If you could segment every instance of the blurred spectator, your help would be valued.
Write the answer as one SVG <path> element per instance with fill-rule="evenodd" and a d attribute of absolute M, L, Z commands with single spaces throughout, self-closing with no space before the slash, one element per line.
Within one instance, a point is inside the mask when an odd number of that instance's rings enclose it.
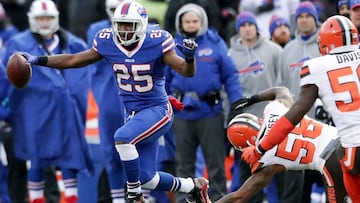
<path fill-rule="evenodd" d="M 241 0 L 239 6 L 239 12 L 246 11 L 253 12 L 256 17 L 259 29 L 266 38 L 270 38 L 268 31 L 269 29 L 269 21 L 273 15 L 277 15 L 283 18 L 287 21 L 292 25 L 295 24 L 293 18 L 296 8 L 300 2 L 300 0 Z M 293 30 L 290 32 L 293 33 Z"/>
<path fill-rule="evenodd" d="M 6 14 L 4 8 L 0 2 L 0 61 L 1 64 L 3 59 L 4 58 L 6 42 L 10 39 L 9 38 L 19 32 L 19 31 L 12 23 L 10 19 Z"/>
<path fill-rule="evenodd" d="M 104 0 L 85 0 L 87 1 L 79 0 L 58 0 L 58 5 L 61 6 L 60 11 L 65 11 L 63 15 L 63 19 L 64 21 L 62 25 L 72 33 L 77 36 L 86 41 L 86 34 L 89 27 L 91 23 L 104 19 L 108 17 L 106 14 Z"/>
<path fill-rule="evenodd" d="M 223 29 L 219 30 L 219 34 L 221 35 L 228 45 L 229 45 L 230 39 L 235 33 L 234 27 L 235 25 L 236 17 L 238 13 L 238 8 L 240 1 L 241 0 L 220 0 L 216 1 L 218 2 L 221 12 L 221 18 L 222 28 Z"/>
<path fill-rule="evenodd" d="M 350 13 L 349 0 L 338 0 L 337 9 L 337 10 L 339 14 L 344 16 L 348 18 L 350 18 Z"/>
<path fill-rule="evenodd" d="M 29 25 L 28 26 L 27 13 L 29 8 L 32 1 L 33 0 L 3 0 L 1 2 L 7 14 L 7 15 L 14 25 L 21 31 L 27 29 Z"/>
<path fill-rule="evenodd" d="M 181 100 L 184 104 L 184 110 L 175 113 L 174 128 L 173 127 L 176 140 L 176 147 L 177 175 L 184 177 L 195 177 L 196 150 L 201 146 L 205 161 L 209 177 L 210 188 L 209 193 L 212 200 L 216 200 L 227 193 L 225 171 L 224 163 L 226 154 L 225 145 L 226 147 L 224 125 L 223 100 L 219 94 L 224 88 L 231 103 L 237 100 L 241 97 L 241 90 L 236 67 L 233 61 L 227 54 L 228 50 L 225 41 L 212 29 L 208 27 L 208 19 L 205 10 L 197 4 L 186 4 L 177 11 L 174 23 L 177 31 L 174 39 L 176 43 L 182 43 L 183 39 L 189 38 L 194 40 L 199 44 L 195 56 L 196 66 L 197 68 L 194 77 L 190 78 L 183 77 L 173 70 L 166 68 L 166 79 L 167 89 L 171 95 Z M 183 202 L 185 197 L 183 194 L 177 194 L 177 202 Z M 182 56 L 184 55 L 177 49 L 178 54 Z"/>
<path fill-rule="evenodd" d="M 312 58 L 320 56 L 317 41 L 319 29 L 319 16 L 313 3 L 309 1 L 305 1 L 300 3 L 295 12 L 296 27 L 295 38 L 292 40 L 285 46 L 281 56 L 281 62 L 279 72 L 277 79 L 277 85 L 287 86 L 295 99 L 296 100 L 299 95 L 300 87 L 300 81 L 299 72 L 304 62 Z M 306 198 L 310 202 L 310 195 L 309 191 L 304 190 L 304 186 L 310 184 L 311 178 L 305 178 L 305 176 L 312 175 L 314 180 L 319 178 L 320 174 L 310 172 L 305 175 L 305 171 L 286 171 L 285 174 L 284 190 L 281 201 L 292 203 L 307 201 L 302 198 Z M 315 107 L 308 114 L 310 117 L 315 118 Z"/>
<path fill-rule="evenodd" d="M 269 27 L 270 39 L 274 42 L 278 44 L 282 47 L 283 47 L 291 40 L 290 25 L 285 19 L 280 17 L 276 15 L 273 15 L 269 23 Z"/>
<path fill-rule="evenodd" d="M 173 34 L 175 34 L 177 28 L 176 28 L 174 23 L 176 20 L 176 15 L 179 9 L 184 5 L 188 3 L 194 3 L 200 6 L 206 10 L 207 12 L 207 16 L 209 24 L 209 26 L 214 28 L 216 31 L 220 32 L 223 28 L 221 20 L 221 13 L 220 8 L 217 2 L 217 0 L 170 0 L 166 13 L 165 12 L 164 29 L 166 30 Z"/>
<path fill-rule="evenodd" d="M 123 125 L 124 121 L 124 108 L 120 97 L 118 93 L 119 89 L 116 83 L 112 66 L 107 60 L 103 59 L 101 61 L 97 62 L 88 70 L 91 78 L 91 88 L 99 110 L 98 118 L 99 120 L 99 129 L 100 143 L 102 152 L 103 162 L 107 173 L 112 201 L 117 201 L 124 200 L 125 196 L 125 175 L 122 167 L 120 158 L 115 147 L 114 135 L 117 129 Z M 124 0 L 105 0 L 105 7 L 108 17 L 105 19 L 91 24 L 87 32 L 87 43 L 89 48 L 92 48 L 93 40 L 97 32 L 106 28 L 111 28 L 111 19 L 116 7 L 121 4 Z"/>
<path fill-rule="evenodd" d="M 360 30 L 360 0 L 349 0 L 350 14 L 350 19 L 355 26 L 358 30 L 359 32 Z M 360 38 L 360 33 L 359 35 L 359 40 Z"/>
<path fill-rule="evenodd" d="M 13 128 L 15 151 L 16 156 L 24 160 L 29 160 L 31 165 L 27 176 L 30 202 L 45 202 L 43 191 L 45 186 L 44 169 L 53 166 L 60 166 L 65 186 L 65 196 L 68 203 L 77 202 L 77 187 L 76 176 L 79 171 L 87 175 L 91 174 L 92 167 L 84 135 L 87 98 L 89 85 L 89 78 L 86 70 L 71 70 L 57 71 L 34 66 L 32 70 L 32 78 L 24 89 L 17 89 L 11 86 L 9 90 L 9 101 L 10 111 L 9 122 Z M 58 17 L 59 13 L 54 3 L 49 0 L 36 0 L 32 4 L 28 14 L 30 28 L 12 37 L 8 42 L 4 63 L 16 51 L 28 52 L 40 55 L 50 55 L 58 53 L 72 53 L 86 50 L 85 42 L 59 27 Z"/>
<path fill-rule="evenodd" d="M 337 12 L 337 6 L 338 0 L 314 0 L 310 0 L 314 5 L 316 9 L 319 16 L 319 22 L 323 22 L 329 17 L 336 14 Z M 340 1 L 342 0 L 339 0 Z"/>
<path fill-rule="evenodd" d="M 240 80 L 243 96 L 250 96 L 258 92 L 268 88 L 274 86 L 278 71 L 280 56 L 282 49 L 279 45 L 271 41 L 260 32 L 256 16 L 251 12 L 247 11 L 243 11 L 236 17 L 236 32 L 238 33 L 231 38 L 229 54 L 235 62 L 238 70 L 238 76 Z M 251 176 L 251 173 L 249 165 L 240 159 L 240 156 L 236 156 L 236 160 L 234 164 L 234 170 L 240 170 L 240 177 L 233 177 L 234 184 L 238 181 L 242 183 Z M 259 103 L 250 107 L 244 108 L 243 111 L 246 112 L 251 113 L 261 118 L 266 103 Z M 254 203 L 260 203 L 264 200 L 263 192 L 260 192 L 252 198 L 249 202 Z M 238 188 L 233 187 L 232 189 L 237 190 Z"/>
<path fill-rule="evenodd" d="M 5 44 L 9 39 L 10 37 L 19 32 L 18 28 L 13 25 L 10 18 L 7 15 L 4 8 L 0 2 L 0 32 L 1 44 Z"/>

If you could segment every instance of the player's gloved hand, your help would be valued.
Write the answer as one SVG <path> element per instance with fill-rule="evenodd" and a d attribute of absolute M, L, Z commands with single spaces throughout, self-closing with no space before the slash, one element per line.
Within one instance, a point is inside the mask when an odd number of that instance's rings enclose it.
<path fill-rule="evenodd" d="M 239 114 L 243 113 L 242 108 L 236 109 L 235 110 L 233 103 L 231 106 L 227 120 L 229 122 L 235 117 Z"/>
<path fill-rule="evenodd" d="M 256 149 L 256 146 L 252 146 L 254 145 L 247 147 L 242 150 L 242 153 L 241 158 L 246 162 L 252 167 L 262 156 L 263 154 L 260 153 L 260 151 Z"/>
<path fill-rule="evenodd" d="M 169 96 L 169 100 L 171 104 L 176 110 L 180 111 L 184 109 L 184 104 L 179 100 L 172 96 Z"/>
<path fill-rule="evenodd" d="M 322 105 L 318 105 L 320 106 L 316 106 L 315 111 L 315 118 L 318 120 L 327 120 L 329 117 L 328 113 L 324 108 Z"/>
<path fill-rule="evenodd" d="M 27 52 L 20 52 L 19 54 L 23 56 L 26 60 L 26 64 L 31 65 L 38 65 L 39 59 L 39 57 L 38 56 L 34 56 Z"/>
<path fill-rule="evenodd" d="M 233 103 L 231 107 L 232 109 L 237 110 L 241 110 L 241 109 L 252 105 L 253 104 L 254 104 L 260 101 L 259 96 L 260 95 L 252 95 L 254 96 L 250 96 L 241 98 Z"/>
<path fill-rule="evenodd" d="M 188 63 L 193 63 L 194 59 L 195 52 L 198 46 L 198 44 L 194 41 L 190 39 L 184 39 L 183 42 L 183 44 L 181 45 L 177 43 L 176 46 L 184 55 L 185 57 L 185 61 Z"/>

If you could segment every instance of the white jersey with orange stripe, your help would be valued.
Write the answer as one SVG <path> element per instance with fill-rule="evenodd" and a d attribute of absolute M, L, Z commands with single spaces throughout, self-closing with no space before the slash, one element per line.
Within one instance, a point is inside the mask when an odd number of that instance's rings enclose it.
<path fill-rule="evenodd" d="M 318 88 L 318 95 L 327 111 L 330 113 L 338 130 L 342 146 L 347 148 L 360 146 L 360 83 L 360 50 L 339 54 L 330 54 L 305 62 L 300 74 L 301 80 L 300 85 L 303 86 L 310 84 L 316 85 Z"/>
<path fill-rule="evenodd" d="M 339 142 L 336 128 L 319 122 L 305 116 L 301 121 L 282 142 L 266 152 L 259 161 L 263 167 L 276 164 L 283 165 L 288 170 L 300 170 L 305 169 L 316 170 L 323 173 L 323 168 L 326 161 L 335 150 Z M 258 135 L 257 143 L 269 132 L 271 128 L 280 117 L 288 111 L 288 108 L 282 103 L 277 100 L 274 100 L 267 105 L 264 111 L 264 121 Z"/>

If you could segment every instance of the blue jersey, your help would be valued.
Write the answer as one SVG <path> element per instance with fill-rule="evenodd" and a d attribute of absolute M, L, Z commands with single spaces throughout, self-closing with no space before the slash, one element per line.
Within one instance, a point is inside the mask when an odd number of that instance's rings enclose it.
<path fill-rule="evenodd" d="M 93 44 L 93 48 L 111 64 L 116 77 L 117 82 L 123 102 L 127 111 L 134 111 L 136 112 L 153 106 L 164 105 L 168 102 L 168 97 L 165 88 L 165 80 L 164 71 L 165 65 L 162 59 L 164 53 L 173 49 L 175 45 L 172 36 L 166 31 L 158 29 L 148 29 L 145 38 L 138 43 L 137 47 L 130 51 L 119 45 L 114 43 L 113 38 L 112 30 L 109 28 L 99 31 L 95 36 Z M 155 25 L 153 28 L 157 28 Z"/>

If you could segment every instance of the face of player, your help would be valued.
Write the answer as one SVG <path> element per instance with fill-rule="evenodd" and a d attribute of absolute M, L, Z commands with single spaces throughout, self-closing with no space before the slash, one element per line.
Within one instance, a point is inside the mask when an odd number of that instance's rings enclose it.
<path fill-rule="evenodd" d="M 355 27 L 359 28 L 360 26 L 360 6 L 358 6 L 350 10 L 350 18 L 353 23 L 355 26 Z"/>
<path fill-rule="evenodd" d="M 315 32 L 316 30 L 316 23 L 314 17 L 308 13 L 301 13 L 298 17 L 296 21 L 297 24 L 297 28 L 299 32 L 303 35 L 309 35 Z"/>
<path fill-rule="evenodd" d="M 55 17 L 53 16 L 40 16 L 35 18 L 36 22 L 39 26 L 40 28 L 44 30 L 51 29 L 52 29 L 55 19 Z M 46 36 L 42 36 L 45 38 L 51 38 L 52 34 L 50 34 Z"/>
<path fill-rule="evenodd" d="M 136 23 L 128 22 L 118 22 L 118 31 L 120 32 L 120 36 L 122 40 L 126 41 L 132 39 L 132 38 L 134 35 L 136 28 Z"/>
<path fill-rule="evenodd" d="M 197 33 L 201 28 L 201 20 L 199 16 L 193 12 L 188 12 L 184 14 L 181 19 L 181 22 L 183 30 L 187 33 Z"/>
<path fill-rule="evenodd" d="M 289 43 L 291 32 L 290 34 L 290 29 L 285 25 L 281 25 L 277 27 L 276 27 L 274 31 L 272 36 L 272 40 L 282 46 L 284 46 L 288 41 Z"/>
<path fill-rule="evenodd" d="M 257 30 L 256 25 L 255 25 L 251 23 L 246 23 L 241 26 L 240 26 L 239 30 L 239 34 L 243 41 L 253 41 L 257 39 Z"/>

